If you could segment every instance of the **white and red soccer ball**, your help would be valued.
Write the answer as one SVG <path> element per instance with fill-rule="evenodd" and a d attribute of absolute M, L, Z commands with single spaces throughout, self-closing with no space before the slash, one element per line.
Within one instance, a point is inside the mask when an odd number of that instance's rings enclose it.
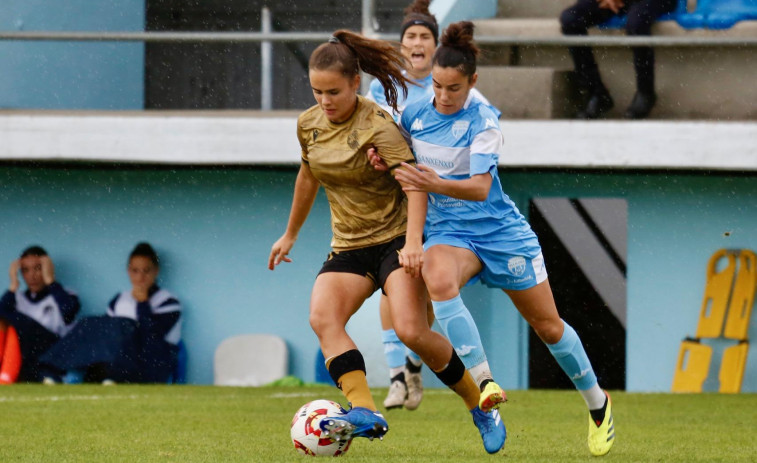
<path fill-rule="evenodd" d="M 342 408 L 338 403 L 329 400 L 317 399 L 303 405 L 295 414 L 292 420 L 290 433 L 294 448 L 301 454 L 313 456 L 340 456 L 347 452 L 351 443 L 351 439 L 337 441 L 321 435 L 320 421 L 327 416 L 337 416 L 345 414 Z"/>

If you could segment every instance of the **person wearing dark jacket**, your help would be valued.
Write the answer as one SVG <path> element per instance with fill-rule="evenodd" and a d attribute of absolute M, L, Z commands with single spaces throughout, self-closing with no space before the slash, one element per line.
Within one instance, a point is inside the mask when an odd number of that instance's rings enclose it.
<path fill-rule="evenodd" d="M 42 380 L 37 359 L 71 330 L 81 306 L 78 296 L 71 291 L 64 288 L 55 278 L 55 272 L 52 260 L 43 248 L 35 245 L 24 250 L 19 258 L 10 263 L 9 274 L 10 280 L 9 287 L 0 300 L 0 330 L 3 334 L 4 341 L 0 347 L 2 362 L 0 366 L 0 383 L 11 383 L 16 381 L 26 381 L 37 382 Z M 19 272 L 27 287 L 25 291 L 20 291 Z"/>
<path fill-rule="evenodd" d="M 622 14 L 627 14 L 626 32 L 630 36 L 650 36 L 652 25 L 659 17 L 674 10 L 678 0 L 577 0 L 576 4 L 564 10 L 560 17 L 562 32 L 566 35 L 587 35 L 588 28 L 605 22 L 614 16 Z M 614 107 L 614 101 L 601 79 L 591 47 L 579 46 L 568 47 L 579 79 L 579 85 L 588 92 L 589 98 L 585 108 L 577 113 L 577 118 L 590 119 L 598 118 Z M 633 60 L 636 77 L 636 92 L 624 115 L 629 119 L 642 119 L 648 116 L 657 100 L 654 83 L 654 50 L 650 47 L 632 47 Z"/>
<path fill-rule="evenodd" d="M 156 284 L 159 268 L 158 256 L 149 243 L 139 243 L 130 254 L 127 267 L 132 288 L 117 294 L 109 303 L 105 316 L 86 317 L 79 322 L 74 330 L 62 341 L 54 346 L 41 360 L 51 374 L 49 382 L 62 380 L 62 372 L 80 372 L 85 382 L 120 383 L 167 383 L 171 378 L 177 364 L 178 344 L 181 339 L 181 307 L 179 301 L 170 293 Z"/>

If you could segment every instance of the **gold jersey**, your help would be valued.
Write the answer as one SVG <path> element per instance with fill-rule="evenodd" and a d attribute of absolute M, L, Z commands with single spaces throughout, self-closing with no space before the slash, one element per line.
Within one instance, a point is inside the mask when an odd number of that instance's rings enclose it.
<path fill-rule="evenodd" d="M 357 108 L 349 120 L 338 124 L 330 122 L 317 104 L 299 115 L 297 135 L 302 149 L 302 160 L 308 164 L 313 175 L 324 189 L 330 206 L 333 237 L 331 245 L 335 250 L 350 250 L 385 243 L 405 233 L 407 222 L 407 199 L 391 172 L 403 162 L 414 164 L 414 158 L 406 141 L 401 134 L 392 117 L 376 104 L 358 95 Z M 390 168 L 390 172 L 379 172 L 370 165 L 366 152 L 374 146 Z"/>

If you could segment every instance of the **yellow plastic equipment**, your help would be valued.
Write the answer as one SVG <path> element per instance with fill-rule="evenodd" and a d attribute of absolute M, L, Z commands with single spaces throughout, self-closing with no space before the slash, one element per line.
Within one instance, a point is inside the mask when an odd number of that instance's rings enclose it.
<path fill-rule="evenodd" d="M 700 341 L 708 338 L 713 339 L 722 337 L 739 342 L 724 349 L 719 374 L 719 393 L 740 393 L 742 385 L 749 347 L 748 340 L 749 324 L 757 287 L 757 255 L 751 250 L 732 250 L 720 249 L 713 254 L 708 262 L 705 289 L 695 339 L 688 338 L 682 341 L 674 374 L 672 392 L 701 392 L 708 375 L 713 349 Z"/>
<path fill-rule="evenodd" d="M 672 392 L 702 392 L 703 382 L 707 379 L 712 353 L 712 348 L 695 340 L 688 339 L 681 342 L 676 369 L 673 380 Z"/>
<path fill-rule="evenodd" d="M 730 300 L 724 332 L 726 338 L 742 341 L 748 338 L 749 323 L 755 296 L 755 290 L 757 287 L 757 255 L 753 252 L 749 250 L 741 250 L 739 257 L 739 266 Z"/>
<path fill-rule="evenodd" d="M 696 338 L 716 338 L 720 336 L 728 304 L 736 268 L 736 256 L 725 249 L 720 249 L 713 254 L 708 263 L 705 289 L 696 334 Z M 717 272 L 718 263 L 724 258 L 728 260 L 727 265 L 722 271 Z"/>
<path fill-rule="evenodd" d="M 745 340 L 736 345 L 728 347 L 724 351 L 719 376 L 719 393 L 740 393 L 746 364 L 749 345 Z"/>

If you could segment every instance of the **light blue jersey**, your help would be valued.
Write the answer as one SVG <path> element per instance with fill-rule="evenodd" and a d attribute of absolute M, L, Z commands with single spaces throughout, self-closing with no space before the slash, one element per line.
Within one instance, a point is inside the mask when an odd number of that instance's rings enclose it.
<path fill-rule="evenodd" d="M 388 105 L 384 93 L 384 89 L 380 82 L 376 78 L 371 82 L 369 91 L 366 97 L 376 102 L 380 106 L 394 117 L 395 121 L 399 123 L 401 115 L 407 105 L 417 101 L 426 101 L 434 96 L 433 89 L 433 79 L 431 73 L 427 77 L 413 81 L 416 85 L 408 84 L 408 93 L 406 98 L 402 91 L 398 89 L 398 103 L 397 101 L 398 112 L 396 112 Z M 501 113 L 497 108 L 490 105 L 489 101 L 475 88 L 470 91 L 474 98 L 479 100 L 490 107 L 498 119 Z M 405 70 L 402 74 L 407 75 Z"/>
<path fill-rule="evenodd" d="M 488 105 L 469 95 L 462 109 L 455 114 L 445 115 L 438 112 L 433 104 L 433 97 L 408 104 L 401 117 L 401 128 L 410 135 L 417 163 L 433 168 L 440 177 L 445 179 L 460 180 L 487 173 L 493 177 L 487 200 L 481 201 L 463 200 L 436 193 L 429 193 L 429 204 L 424 232 L 426 248 L 439 244 L 446 244 L 471 249 L 485 265 L 480 277 L 487 285 L 510 289 L 522 289 L 533 286 L 546 278 L 539 243 L 530 226 L 511 199 L 503 192 L 497 169 L 499 158 L 503 153 L 504 141 L 497 116 Z"/>

